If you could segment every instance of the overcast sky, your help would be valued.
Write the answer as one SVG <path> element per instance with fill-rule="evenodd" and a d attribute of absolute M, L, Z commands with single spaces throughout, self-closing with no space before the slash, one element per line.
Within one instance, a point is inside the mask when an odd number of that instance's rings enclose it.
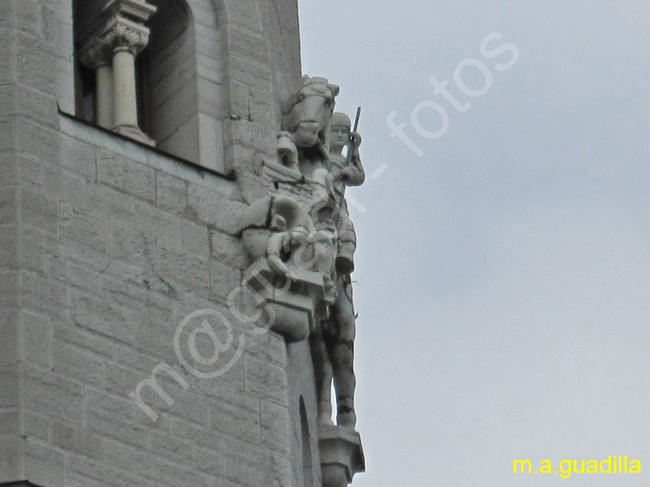
<path fill-rule="evenodd" d="M 596 486 L 648 486 L 650 481 L 650 42 L 650 4 L 645 0 L 611 1 L 599 0 L 475 0 L 390 2 L 385 0 L 311 2 L 300 0 L 304 73 L 326 77 L 342 87 L 337 107 L 351 115 L 361 105 L 362 158 L 369 176 L 385 164 L 385 173 L 348 192 L 366 212 L 352 210 L 359 237 L 355 297 L 359 317 L 357 325 L 358 427 L 364 441 L 368 473 L 356 477 L 355 487 Z M 603 459 L 621 454 L 642 461 L 643 474 L 574 474 L 565 481 L 556 474 L 513 475 L 513 459 L 532 459 L 534 470 L 542 459 Z M 422 153 L 421 157 L 391 133 L 386 120 L 390 113 Z M 432 76 L 447 87 L 461 113 L 429 83 Z M 456 86 L 454 72 L 460 64 L 461 87 Z M 445 132 L 436 139 L 426 139 L 423 135 Z M 442 113 L 448 114 L 448 129 L 444 131 Z"/>

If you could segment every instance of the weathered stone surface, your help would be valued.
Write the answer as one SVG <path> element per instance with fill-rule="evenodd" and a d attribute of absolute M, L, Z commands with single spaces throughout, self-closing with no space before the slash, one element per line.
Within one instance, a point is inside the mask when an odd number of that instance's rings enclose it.
<path fill-rule="evenodd" d="M 73 345 L 90 353 L 99 356 L 110 358 L 113 354 L 113 343 L 107 338 L 90 333 L 81 328 L 65 323 L 53 322 L 53 338 L 60 343 L 54 346 L 60 346 L 60 344 L 68 344 Z"/>
<path fill-rule="evenodd" d="M 117 154 L 104 150 L 100 150 L 97 155 L 97 178 L 99 182 L 146 200 L 153 202 L 155 199 L 155 174 L 154 170 Z"/>
<path fill-rule="evenodd" d="M 230 296 L 231 292 L 238 288 L 241 284 L 241 270 L 225 265 L 214 259 L 210 259 L 209 268 L 210 266 L 211 295 L 215 297 L 226 299 Z"/>
<path fill-rule="evenodd" d="M 19 150 L 25 155 L 44 161 L 53 161 L 59 146 L 60 140 L 57 133 L 51 129 L 24 119 L 20 118 L 17 125 L 18 145 Z"/>
<path fill-rule="evenodd" d="M 58 340 L 53 347 L 52 359 L 53 369 L 58 374 L 64 377 L 98 387 L 102 386 L 104 379 L 105 359 L 102 358 L 70 345 L 64 344 Z"/>
<path fill-rule="evenodd" d="M 181 223 L 182 229 L 182 247 L 191 252 L 208 258 L 210 254 L 210 242 L 208 236 L 208 231 L 207 227 L 195 223 L 184 218 Z"/>
<path fill-rule="evenodd" d="M 18 268 L 19 259 L 18 246 L 18 226 L 11 224 L 9 225 L 4 225 L 0 226 L 0 270 L 14 269 Z"/>
<path fill-rule="evenodd" d="M 54 46 L 49 42 L 31 35 L 19 32 L 15 36 L 16 44 L 16 77 L 21 83 L 44 93 L 51 95 L 55 95 L 54 82 L 54 76 L 56 72 L 55 65 Z"/>
<path fill-rule="evenodd" d="M 0 155 L 0 186 L 9 186 L 18 184 L 19 179 L 18 176 L 18 170 L 15 153 L 5 153 Z M 0 129 L 4 129 L 1 120 L 0 122 Z"/>
<path fill-rule="evenodd" d="M 23 455 L 25 476 L 29 478 L 35 485 L 48 485 L 54 487 L 65 487 L 64 453 L 60 449 L 34 441 L 28 438 L 24 441 L 23 448 Z"/>
<path fill-rule="evenodd" d="M 49 199 L 58 202 L 63 202 L 76 207 L 81 208 L 86 207 L 86 179 L 74 175 L 61 170 L 59 167 L 48 164 L 44 164 L 42 168 L 43 172 L 43 182 L 44 196 Z"/>
<path fill-rule="evenodd" d="M 157 271 L 165 280 L 183 283 L 190 288 L 202 293 L 208 293 L 210 288 L 210 275 L 208 259 L 179 248 L 172 247 L 162 242 L 158 247 L 157 258 Z"/>
<path fill-rule="evenodd" d="M 7 435 L 19 432 L 18 410 L 8 410 L 0 413 L 0 436 Z"/>
<path fill-rule="evenodd" d="M 187 183 L 183 180 L 159 171 L 156 171 L 156 183 L 157 205 L 162 208 L 176 213 L 183 214 L 187 205 Z"/>
<path fill-rule="evenodd" d="M 108 302 L 82 294 L 73 293 L 74 310 L 73 317 L 74 323 L 81 327 L 117 341 L 125 343 L 133 344 L 135 331 L 138 315 L 131 311 Z"/>
<path fill-rule="evenodd" d="M 246 390 L 259 396 L 268 398 L 282 404 L 287 391 L 287 381 L 286 372 L 283 368 L 266 363 L 252 357 L 244 357 L 245 365 L 245 372 Z"/>
<path fill-rule="evenodd" d="M 59 229 L 61 238 L 64 243 L 78 245 L 94 249 L 103 253 L 107 253 L 108 249 L 108 225 L 106 221 L 102 219 L 64 204 L 60 205 L 61 214 L 60 227 Z"/>
<path fill-rule="evenodd" d="M 30 310 L 59 321 L 68 321 L 70 314 L 70 299 L 68 289 L 53 280 L 47 279 L 28 272 L 22 272 L 22 305 L 25 310 Z"/>
<path fill-rule="evenodd" d="M 261 435 L 262 445 L 267 448 L 282 454 L 288 454 L 290 448 L 289 433 L 289 413 L 288 408 L 268 401 L 262 401 L 261 416 Z"/>
<path fill-rule="evenodd" d="M 239 407 L 225 403 L 217 402 L 210 409 L 210 427 L 216 430 L 230 435 L 230 436 L 255 443 L 260 443 L 260 419 L 259 412 L 252 411 Z"/>
<path fill-rule="evenodd" d="M 4 271 L 0 271 L 0 310 L 11 310 L 19 308 L 19 272 L 16 270 L 6 270 Z"/>
<path fill-rule="evenodd" d="M 147 428 L 125 420 L 106 412 L 97 410 L 90 410 L 87 415 L 87 421 L 89 429 L 99 435 L 117 440 L 119 442 L 128 444 L 134 447 L 143 449 L 147 446 L 148 438 L 148 432 Z"/>
<path fill-rule="evenodd" d="M 9 25 L 4 25 L 0 24 L 0 83 L 10 83 L 14 78 L 14 59 L 11 54 L 13 32 L 10 30 Z M 0 17 L 7 21 L 11 20 L 11 14 L 3 13 L 5 14 Z M 5 12 L 10 7 L 4 6 Z"/>
<path fill-rule="evenodd" d="M 110 224 L 110 249 L 109 253 L 111 257 L 122 260 L 142 268 L 152 270 L 154 269 L 155 255 L 155 239 L 140 232 L 130 230 L 118 225 Z"/>
<path fill-rule="evenodd" d="M 137 230 L 149 236 L 154 237 L 160 241 L 164 241 L 176 246 L 181 246 L 181 226 L 186 222 L 174 214 L 162 210 L 152 205 L 146 203 L 136 202 L 136 226 Z M 187 240 L 191 242 L 197 239 L 189 235 Z"/>
<path fill-rule="evenodd" d="M 76 427 L 72 427 L 63 423 L 58 422 L 54 422 L 52 430 L 52 441 L 54 445 L 66 450 L 89 457 L 99 458 L 101 454 L 101 441 L 99 436 L 87 430 Z"/>
<path fill-rule="evenodd" d="M 131 226 L 135 226 L 135 210 L 136 198 L 125 194 L 111 187 L 91 182 L 87 184 L 87 201 L 85 209 L 94 215 L 113 221 L 118 222 L 123 225 Z"/>
<path fill-rule="evenodd" d="M 59 134 L 61 151 L 60 156 L 60 162 L 63 167 L 69 170 L 79 174 L 90 180 L 94 181 L 96 177 L 96 149 L 91 145 L 63 134 Z"/>
<path fill-rule="evenodd" d="M 16 122 L 14 118 L 3 117 L 5 118 L 0 118 L 0 151 L 9 151 L 15 149 L 14 144 L 15 135 L 17 131 L 16 126 Z M 0 56 L 2 54 L 0 51 Z"/>
<path fill-rule="evenodd" d="M 49 318 L 31 313 L 23 312 L 21 318 L 21 324 L 23 344 L 23 357 L 28 361 L 46 368 L 51 367 L 52 355 L 52 325 Z"/>
<path fill-rule="evenodd" d="M 21 217 L 21 221 L 32 226 L 53 234 L 57 232 L 58 206 L 56 201 L 44 197 L 22 189 L 20 193 Z"/>
<path fill-rule="evenodd" d="M 80 383 L 65 379 L 50 372 L 46 372 L 32 367 L 25 367 L 23 378 L 23 400 L 28 402 L 32 408 L 50 417 L 58 418 L 68 422 L 81 425 L 83 420 L 83 388 Z"/>
<path fill-rule="evenodd" d="M 4 437 L 0 438 L 0 478 L 9 479 L 13 479 L 20 478 L 19 463 L 21 456 L 17 447 L 17 437 L 14 435 Z"/>
<path fill-rule="evenodd" d="M 193 451 L 193 461 L 199 471 L 218 477 L 222 477 L 224 468 L 221 456 L 215 449 L 208 449 L 197 447 L 195 447 Z M 215 448 L 219 445 L 217 444 Z"/>
<path fill-rule="evenodd" d="M 55 126 L 57 117 L 57 107 L 55 97 L 46 94 L 41 91 L 19 84 L 13 85 L 0 85 L 0 113 L 4 116 L 9 115 L 20 116 L 38 123 L 42 123 L 51 126 Z"/>
<path fill-rule="evenodd" d="M 14 310 L 9 311 L 0 311 L 0 336 L 4 337 L 0 344 L 0 363 L 6 363 L 15 361 L 17 357 L 18 347 L 18 343 L 17 339 L 18 335 L 18 312 Z"/>
<path fill-rule="evenodd" d="M 16 210 L 17 206 L 17 191 L 15 186 L 9 186 L 0 188 L 0 225 L 4 225 L 17 222 Z"/>
<path fill-rule="evenodd" d="M 24 434 L 32 438 L 33 438 L 43 441 L 47 443 L 51 441 L 51 433 L 53 420 L 43 415 L 27 411 L 23 411 Z"/>
<path fill-rule="evenodd" d="M 228 265 L 243 270 L 250 264 L 248 256 L 240 239 L 225 234 L 217 231 L 210 231 L 210 253 L 215 259 Z"/>
<path fill-rule="evenodd" d="M 45 273 L 45 264 L 46 258 L 45 254 L 46 240 L 47 233 L 41 231 L 27 226 L 23 224 L 20 234 L 20 265 L 22 269 L 32 270 L 38 273 Z"/>

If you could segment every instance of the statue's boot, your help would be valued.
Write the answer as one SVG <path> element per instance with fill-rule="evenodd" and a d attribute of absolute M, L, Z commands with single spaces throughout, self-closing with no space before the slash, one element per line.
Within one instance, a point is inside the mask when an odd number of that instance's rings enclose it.
<path fill-rule="evenodd" d="M 336 268 L 337 272 L 341 275 L 346 275 L 351 274 L 354 270 L 354 264 L 353 257 L 351 253 L 346 254 L 340 251 L 336 258 Z"/>
<path fill-rule="evenodd" d="M 354 403 L 352 399 L 348 398 L 339 398 L 337 402 L 338 403 L 337 420 L 337 425 L 345 427 L 354 430 L 356 423 L 356 415 L 354 407 Z"/>

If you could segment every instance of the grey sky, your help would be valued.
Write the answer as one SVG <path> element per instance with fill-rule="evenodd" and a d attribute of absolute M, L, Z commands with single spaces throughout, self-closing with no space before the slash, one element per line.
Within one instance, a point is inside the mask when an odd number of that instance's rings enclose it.
<path fill-rule="evenodd" d="M 325 76 L 342 87 L 337 107 L 351 115 L 362 105 L 362 157 L 369 175 L 383 163 L 389 167 L 382 176 L 350 191 L 367 212 L 352 211 L 359 234 L 355 296 L 359 314 L 357 348 L 359 429 L 365 442 L 369 473 L 357 478 L 356 487 L 501 486 L 646 486 L 650 478 L 650 157 L 650 4 L 646 1 L 477 0 L 389 2 L 384 0 L 351 2 L 336 0 L 321 3 L 301 1 L 304 73 Z M 604 459 L 611 454 L 642 460 L 642 475 L 573 474 L 567 481 L 554 474 L 512 475 L 512 459 Z M 485 96 L 471 99 L 460 92 L 453 82 L 455 66 L 471 57 L 486 63 L 494 82 Z M 431 99 L 448 109 L 450 129 L 437 140 L 426 140 L 416 133 L 410 120 L 414 106 Z M 519 61 L 502 73 L 493 67 L 510 59 L 508 53 L 490 60 L 480 54 L 481 41 L 495 31 L 504 36 L 490 46 L 512 43 L 519 49 Z M 420 158 L 390 133 L 385 117 L 395 109 L 399 123 L 425 154 Z M 433 90 L 429 77 L 449 81 L 449 91 L 472 108 L 461 114 Z M 462 76 L 469 88 L 480 89 L 484 81 L 478 70 L 468 67 Z M 419 121 L 432 132 L 441 127 L 440 116 L 424 110 Z"/>

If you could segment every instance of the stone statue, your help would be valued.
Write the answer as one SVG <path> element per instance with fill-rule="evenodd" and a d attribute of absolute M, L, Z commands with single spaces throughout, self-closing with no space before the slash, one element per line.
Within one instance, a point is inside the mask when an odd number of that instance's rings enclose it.
<path fill-rule="evenodd" d="M 351 132 L 351 121 L 344 113 L 334 113 L 330 122 L 330 130 L 329 134 L 331 174 L 334 207 L 333 219 L 337 234 L 337 249 L 336 266 L 337 282 L 335 303 L 331 306 L 329 318 L 319 323 L 311 337 L 311 344 L 317 383 L 317 391 L 319 402 L 319 422 L 322 426 L 331 424 L 332 403 L 331 398 L 331 385 L 333 380 L 335 386 L 337 403 L 337 425 L 354 429 L 356 422 L 356 416 L 354 404 L 354 394 L 356 383 L 353 367 L 354 355 L 354 342 L 356 330 L 351 278 L 350 274 L 354 268 L 353 254 L 356 248 L 356 237 L 353 224 L 350 219 L 345 198 L 345 187 L 363 184 L 365 175 L 358 151 L 362 138 L 357 132 Z M 348 155 L 342 155 L 344 146 L 348 146 Z"/>
<path fill-rule="evenodd" d="M 335 99 L 340 89 L 323 78 L 304 76 L 298 89 L 283 106 L 282 131 L 278 134 L 277 151 L 280 164 L 297 171 L 304 177 L 299 182 L 308 192 L 278 196 L 251 205 L 244 227 L 243 237 L 252 255 L 263 258 L 272 274 L 291 280 L 299 279 L 298 270 L 311 271 L 321 276 L 320 311 L 314 313 L 313 328 L 308 332 L 316 379 L 319 424 L 324 427 L 331 426 L 332 405 L 331 386 L 333 381 L 336 392 L 337 425 L 353 431 L 356 423 L 354 396 L 356 382 L 353 369 L 355 328 L 355 317 L 350 273 L 354 270 L 354 253 L 356 249 L 356 236 L 345 199 L 345 187 L 363 184 L 365 177 L 359 154 L 361 136 L 352 129 L 350 119 L 343 113 L 333 113 Z M 294 341 L 306 335 L 300 331 L 289 330 L 288 325 L 275 328 Z M 314 257 L 310 260 L 296 257 L 305 249 Z M 347 145 L 349 154 L 344 155 L 343 150 Z M 281 304 L 276 295 L 270 298 Z"/>

